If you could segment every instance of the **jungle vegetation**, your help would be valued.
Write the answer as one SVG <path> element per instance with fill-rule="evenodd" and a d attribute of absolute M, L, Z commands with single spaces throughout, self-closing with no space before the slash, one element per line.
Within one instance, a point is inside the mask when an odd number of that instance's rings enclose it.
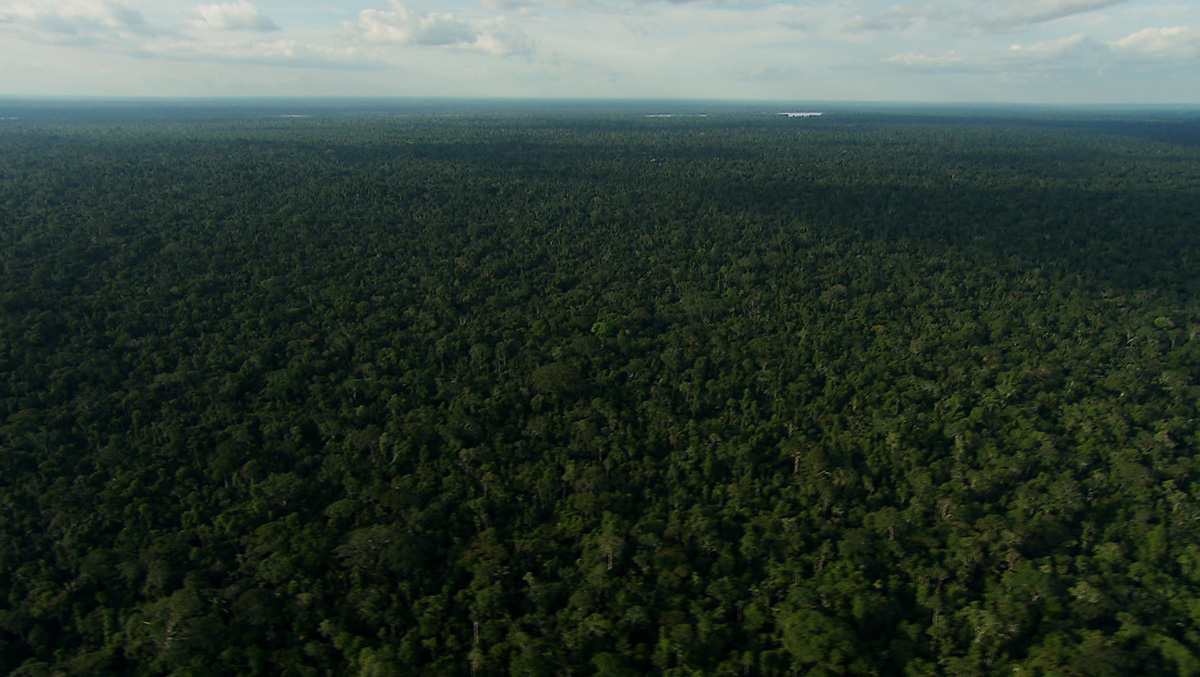
<path fill-rule="evenodd" d="M 129 119 L 0 121 L 0 672 L 13 675 L 980 675 L 1200 675 L 1200 116 L 1164 113 L 841 111 L 799 121 L 769 114 L 650 118 L 615 110 L 540 113 L 533 108 L 507 113 Z"/>

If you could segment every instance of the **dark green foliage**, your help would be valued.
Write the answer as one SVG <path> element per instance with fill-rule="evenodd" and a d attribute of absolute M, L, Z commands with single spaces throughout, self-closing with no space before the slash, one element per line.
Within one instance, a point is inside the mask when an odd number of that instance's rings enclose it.
<path fill-rule="evenodd" d="M 347 116 L 288 121 L 0 126 L 0 671 L 8 674 L 377 675 L 1200 674 L 1200 467 L 1197 463 L 1200 354 L 1200 154 L 1195 121 L 846 115 L 800 121 L 761 117 L 637 119 L 581 113 L 563 118 L 527 115 L 456 118 Z"/>

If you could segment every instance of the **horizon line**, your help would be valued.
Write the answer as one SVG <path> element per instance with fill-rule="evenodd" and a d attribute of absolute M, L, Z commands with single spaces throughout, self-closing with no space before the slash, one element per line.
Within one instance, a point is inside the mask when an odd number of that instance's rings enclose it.
<path fill-rule="evenodd" d="M 133 103 L 148 102 L 181 103 L 285 102 L 296 101 L 323 102 L 353 101 L 364 102 L 415 101 L 502 103 L 654 103 L 703 104 L 729 106 L 744 105 L 763 105 L 908 106 L 940 107 L 944 106 L 987 107 L 1090 108 L 1109 107 L 1200 108 L 1200 102 L 1049 102 L 1027 101 L 841 99 L 770 98 L 756 99 L 729 99 L 698 97 L 606 97 L 417 95 L 401 94 L 375 95 L 341 95 L 319 94 L 295 95 L 135 95 L 55 94 L 0 94 L 0 101 L 39 102 L 80 102 Z"/>

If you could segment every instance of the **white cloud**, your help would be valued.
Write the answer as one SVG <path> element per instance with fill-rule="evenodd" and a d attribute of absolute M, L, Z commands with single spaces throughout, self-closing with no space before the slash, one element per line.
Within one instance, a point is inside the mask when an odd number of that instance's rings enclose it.
<path fill-rule="evenodd" d="M 228 31 L 232 30 L 255 31 L 270 31 L 279 29 L 274 21 L 265 15 L 253 4 L 244 0 L 233 2 L 200 5 L 195 8 L 196 18 L 192 23 L 195 27 L 203 29 Z"/>
<path fill-rule="evenodd" d="M 480 0 L 480 4 L 484 7 L 490 9 L 518 9 L 532 6 L 538 3 L 525 0 Z"/>
<path fill-rule="evenodd" d="M 457 19 L 452 14 L 414 13 L 398 2 L 393 2 L 391 10 L 368 9 L 360 11 L 357 27 L 359 35 L 370 42 L 444 46 L 474 42 L 476 32 L 468 22 Z"/>
<path fill-rule="evenodd" d="M 34 1 L 0 5 L 0 22 L 12 24 L 33 31 L 51 39 L 85 39 L 102 35 L 109 35 L 142 30 L 145 22 L 140 13 L 119 3 L 108 0 L 69 0 L 65 2 L 57 2 L 50 0 L 34 0 Z"/>
<path fill-rule="evenodd" d="M 1115 41 L 1111 45 L 1118 53 L 1135 54 L 1156 57 L 1179 58 L 1189 58 L 1200 56 L 1200 31 L 1186 26 L 1160 28 L 1146 28 Z"/>
<path fill-rule="evenodd" d="M 366 9 L 361 11 L 356 24 L 348 24 L 351 33 L 365 41 L 375 43 L 457 48 L 480 51 L 497 56 L 532 53 L 534 46 L 532 41 L 519 31 L 508 27 L 503 17 L 484 21 L 470 21 L 457 18 L 453 14 L 425 13 L 412 11 L 399 1 L 393 0 L 389 10 Z"/>
<path fill-rule="evenodd" d="M 519 30 L 509 27 L 506 21 L 502 16 L 482 23 L 473 46 L 493 56 L 530 55 L 536 51 L 536 43 Z"/>
<path fill-rule="evenodd" d="M 966 61 L 962 55 L 955 51 L 940 55 L 930 55 L 912 52 L 896 54 L 885 59 L 884 62 L 911 68 L 919 68 L 924 69 L 954 67 L 965 65 Z"/>
<path fill-rule="evenodd" d="M 1050 57 L 1073 49 L 1084 43 L 1088 36 L 1082 32 L 1060 38 L 1042 41 L 1026 45 L 1014 44 L 1010 46 L 1009 51 L 1039 57 Z"/>
<path fill-rule="evenodd" d="M 1111 60 L 1111 51 L 1109 47 L 1094 40 L 1084 32 L 1027 44 L 1015 43 L 1005 49 L 1001 46 L 979 48 L 964 54 L 957 51 L 935 54 L 916 52 L 898 53 L 883 61 L 906 70 L 936 72 L 970 72 L 1013 81 L 1036 77 L 1041 78 L 1069 80 L 1073 78 L 1093 77 L 1097 72 L 1103 70 Z"/>

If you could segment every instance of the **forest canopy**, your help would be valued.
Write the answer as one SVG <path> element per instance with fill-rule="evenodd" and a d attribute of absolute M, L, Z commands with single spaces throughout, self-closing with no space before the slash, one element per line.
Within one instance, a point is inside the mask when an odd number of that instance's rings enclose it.
<path fill-rule="evenodd" d="M 15 675 L 379 675 L 1200 674 L 1200 383 L 1200 115 L 1180 111 L 840 109 L 802 120 L 747 110 L 647 118 L 631 105 L 606 107 L 337 112 L 283 118 L 209 107 L 197 113 L 23 115 L 0 121 L 0 650 L 0 672 Z"/>

